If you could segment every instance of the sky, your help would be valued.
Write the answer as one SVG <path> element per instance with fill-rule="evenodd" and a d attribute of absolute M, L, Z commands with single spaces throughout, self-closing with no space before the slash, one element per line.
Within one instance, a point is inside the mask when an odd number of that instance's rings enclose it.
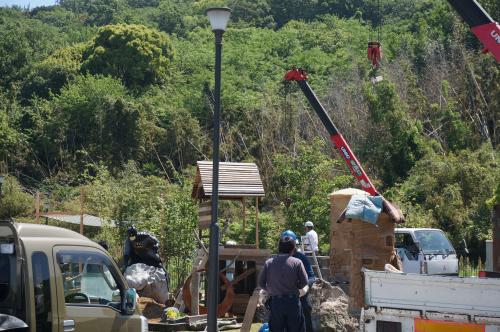
<path fill-rule="evenodd" d="M 29 6 L 30 9 L 41 6 L 50 6 L 55 4 L 57 0 L 0 0 L 0 7 L 11 6 L 16 5 L 24 8 Z"/>

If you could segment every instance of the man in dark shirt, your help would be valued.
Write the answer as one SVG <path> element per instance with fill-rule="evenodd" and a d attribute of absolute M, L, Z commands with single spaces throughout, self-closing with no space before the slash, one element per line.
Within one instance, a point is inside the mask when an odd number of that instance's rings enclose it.
<path fill-rule="evenodd" d="M 312 308 L 309 302 L 308 298 L 308 294 L 303 295 L 305 296 L 300 297 L 301 304 L 304 317 L 305 321 L 306 331 L 309 332 L 313 332 L 312 321 L 311 316 Z M 310 288 L 316 279 L 316 277 L 311 265 L 307 257 L 304 253 L 295 250 L 293 257 L 297 258 L 301 260 L 303 264 L 308 277 L 308 285 Z M 288 237 L 292 238 L 295 242 L 297 240 L 297 236 L 294 232 L 290 230 L 286 230 L 281 234 L 281 238 Z"/>
<path fill-rule="evenodd" d="M 265 264 L 259 279 L 259 286 L 267 292 L 271 298 L 271 312 L 269 324 L 271 332 L 305 332 L 305 324 L 300 301 L 298 296 L 307 292 L 308 284 L 307 276 L 303 264 L 299 259 L 292 257 L 295 251 L 295 241 L 290 237 L 282 237 L 279 242 L 279 254 L 275 257 L 268 259 Z"/>

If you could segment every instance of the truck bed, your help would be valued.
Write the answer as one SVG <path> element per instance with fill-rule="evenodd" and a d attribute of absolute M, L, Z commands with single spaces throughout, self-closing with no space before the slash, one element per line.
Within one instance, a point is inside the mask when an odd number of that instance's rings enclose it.
<path fill-rule="evenodd" d="M 389 308 L 415 310 L 426 312 L 440 312 L 487 317 L 500 317 L 500 279 L 486 278 L 465 278 L 445 276 L 434 276 L 414 274 L 403 274 L 378 271 L 364 270 L 365 300 L 365 305 L 381 308 Z"/>

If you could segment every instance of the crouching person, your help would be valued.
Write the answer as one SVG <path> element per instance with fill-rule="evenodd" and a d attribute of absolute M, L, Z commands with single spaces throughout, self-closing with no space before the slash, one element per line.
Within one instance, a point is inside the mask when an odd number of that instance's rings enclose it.
<path fill-rule="evenodd" d="M 295 240 L 288 236 L 280 238 L 279 245 L 279 252 L 277 256 L 267 260 L 261 273 L 259 280 L 259 286 L 269 294 L 270 298 L 270 306 L 271 312 L 269 322 L 270 331 L 275 332 L 306 332 L 304 318 L 299 297 L 305 295 L 308 289 L 308 279 L 303 264 L 300 259 L 292 257 L 296 249 L 295 244 Z"/>

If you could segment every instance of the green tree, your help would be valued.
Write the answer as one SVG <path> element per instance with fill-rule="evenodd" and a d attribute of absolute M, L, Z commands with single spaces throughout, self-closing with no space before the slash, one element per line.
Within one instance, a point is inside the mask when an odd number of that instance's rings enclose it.
<path fill-rule="evenodd" d="M 146 133 L 148 118 L 142 110 L 142 106 L 132 101 L 125 86 L 118 80 L 110 77 L 94 76 L 79 76 L 61 90 L 60 94 L 47 101 L 35 99 L 33 105 L 28 108 L 21 122 L 23 128 L 33 149 L 34 164 L 45 170 L 49 174 L 54 174 L 62 170 L 71 174 L 76 179 L 81 178 L 83 173 L 88 170 L 92 170 L 94 164 L 101 162 L 116 170 L 120 169 L 123 163 L 131 159 L 140 160 L 144 150 Z"/>
<path fill-rule="evenodd" d="M 415 215 L 408 212 L 409 226 L 438 227 L 448 233 L 454 245 L 458 245 L 462 238 L 466 238 L 470 244 L 476 258 L 480 253 L 481 243 L 489 237 L 491 227 L 490 218 L 491 211 L 486 202 L 500 182 L 500 174 L 498 165 L 492 157 L 491 146 L 484 144 L 478 151 L 464 150 L 457 153 L 449 153 L 445 155 L 430 153 L 416 163 L 405 182 L 387 192 L 387 197 L 400 202 L 403 209 L 409 212 L 416 211 Z M 499 152 L 496 152 L 496 160 Z"/>
<path fill-rule="evenodd" d="M 21 186 L 16 178 L 12 176 L 7 176 L 4 180 L 1 190 L 0 197 L 0 220 L 4 220 L 17 217 L 24 216 L 31 212 L 32 212 L 33 201 L 33 197 L 25 192 Z"/>
<path fill-rule="evenodd" d="M 60 40 L 56 30 L 52 27 L 35 20 L 30 20 L 25 17 L 22 12 L 11 9 L 0 8 L 0 28 L 2 32 L 0 35 L 0 78 L 0 87 L 8 88 L 17 93 L 19 87 L 19 83 L 30 71 L 30 67 L 37 61 L 44 58 L 51 51 L 58 46 Z"/>
<path fill-rule="evenodd" d="M 52 92 L 54 94 L 59 94 L 61 88 L 69 82 L 75 79 L 80 72 L 82 60 L 82 53 L 86 46 L 83 42 L 57 50 L 53 54 L 34 66 L 32 73 L 28 76 L 24 82 L 22 90 L 22 95 L 26 100 L 36 96 L 37 97 L 48 98 Z"/>
<path fill-rule="evenodd" d="M 303 233 L 304 222 L 308 220 L 313 221 L 317 230 L 321 244 L 327 244 L 330 230 L 330 203 L 327 195 L 335 190 L 343 188 L 352 184 L 353 180 L 350 175 L 346 175 L 345 171 L 338 174 L 335 170 L 340 167 L 344 169 L 339 160 L 332 159 L 322 151 L 326 147 L 323 141 L 317 139 L 312 142 L 300 144 L 297 153 L 293 155 L 278 154 L 273 161 L 272 191 L 279 203 L 284 205 L 284 214 L 287 220 L 286 227 L 300 234 Z M 326 251 L 323 246 L 321 251 Z"/>
<path fill-rule="evenodd" d="M 166 80 L 169 66 L 174 56 L 173 47 L 167 35 L 141 25 L 130 25 L 118 24 L 100 28 L 98 34 L 84 52 L 82 70 L 95 74 L 111 75 L 121 79 L 129 87 L 139 87 L 156 83 L 162 83 Z"/>
<path fill-rule="evenodd" d="M 424 143 L 419 122 L 415 121 L 405 114 L 405 106 L 399 99 L 393 84 L 384 81 L 374 86 L 367 88 L 366 93 L 368 104 L 369 113 L 372 121 L 372 129 L 368 135 L 363 159 L 379 172 L 384 184 L 390 186 L 396 182 L 405 178 L 414 165 L 424 154 L 426 150 L 426 144 Z"/>
<path fill-rule="evenodd" d="M 84 14 L 86 23 L 92 25 L 102 26 L 111 23 L 113 19 L 113 15 L 119 10 L 120 4 L 119 0 L 96 0 L 92 1 L 78 0 L 59 0 L 59 5 L 65 9 L 73 12 L 77 14 Z"/>
<path fill-rule="evenodd" d="M 54 126 L 61 126 L 59 140 L 73 153 L 80 150 L 89 156 L 90 160 L 101 160 L 115 167 L 119 167 L 122 163 L 139 157 L 144 147 L 143 131 L 141 130 L 142 122 L 142 116 L 139 108 L 130 99 L 124 86 L 117 80 L 110 77 L 95 77 L 90 75 L 77 78 L 74 83 L 63 88 L 60 95 L 55 97 L 51 104 L 55 113 L 55 119 Z"/>
<path fill-rule="evenodd" d="M 127 226 L 133 224 L 141 231 L 147 231 L 155 235 L 160 242 L 160 254 L 166 264 L 165 265 L 176 285 L 184 281 L 192 266 L 191 258 L 197 245 L 193 234 L 197 228 L 197 206 L 190 196 L 191 192 L 190 181 L 183 186 L 167 183 L 164 179 L 153 176 L 145 176 L 140 175 L 134 163 L 128 163 L 116 177 L 112 176 L 105 168 L 101 167 L 92 182 L 86 189 L 88 207 L 107 220 L 113 220 L 118 227 L 107 227 L 101 235 L 101 238 L 105 238 L 110 242 L 112 252 L 115 257 L 121 258 L 121 251 Z"/>

